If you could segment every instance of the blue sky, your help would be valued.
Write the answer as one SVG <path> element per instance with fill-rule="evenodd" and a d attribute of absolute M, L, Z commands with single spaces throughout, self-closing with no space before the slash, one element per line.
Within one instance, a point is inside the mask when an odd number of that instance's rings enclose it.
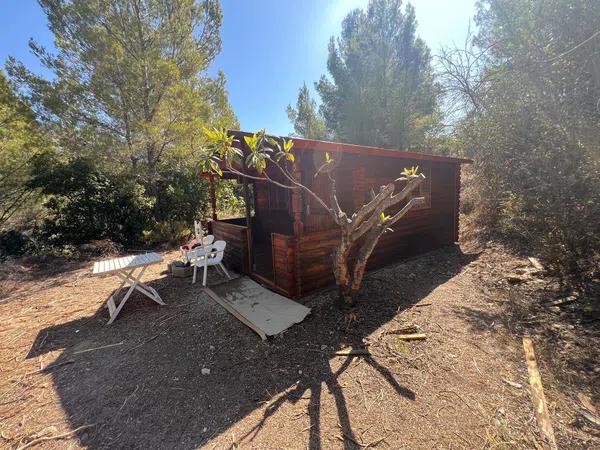
<path fill-rule="evenodd" d="M 369 0 L 221 0 L 225 18 L 222 30 L 223 49 L 211 68 L 211 73 L 221 68 L 227 76 L 230 100 L 240 122 L 242 129 L 252 131 L 263 128 L 274 134 L 286 135 L 293 130 L 284 110 L 289 103 L 295 103 L 298 88 L 305 82 L 310 86 L 326 71 L 327 46 L 330 36 L 338 34 L 343 16 L 355 7 L 365 7 Z M 28 40 L 32 38 L 48 47 L 52 48 L 52 35 L 47 28 L 45 16 L 35 0 L 0 0 L 0 61 L 2 65 L 10 54 L 36 72 L 40 71 L 39 63 L 29 51 Z M 442 44 L 447 46 L 453 42 L 462 43 L 475 11 L 474 0 L 413 0 L 419 25 L 418 33 L 428 44 L 435 54 Z"/>

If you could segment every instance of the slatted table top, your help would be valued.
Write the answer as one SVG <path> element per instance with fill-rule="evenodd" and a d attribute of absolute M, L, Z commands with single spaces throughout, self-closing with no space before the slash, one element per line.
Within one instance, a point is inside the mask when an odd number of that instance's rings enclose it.
<path fill-rule="evenodd" d="M 93 268 L 93 275 L 105 274 L 108 273 L 121 271 L 154 264 L 159 263 L 163 260 L 161 255 L 152 252 L 144 254 L 127 256 L 124 257 L 105 260 L 95 262 Z"/>

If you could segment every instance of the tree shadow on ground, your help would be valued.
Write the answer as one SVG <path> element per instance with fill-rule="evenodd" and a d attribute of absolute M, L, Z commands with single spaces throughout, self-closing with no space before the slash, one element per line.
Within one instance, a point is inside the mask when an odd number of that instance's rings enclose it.
<path fill-rule="evenodd" d="M 278 337 L 262 342 L 246 327 L 203 294 L 199 284 L 191 285 L 187 280 L 164 278 L 146 283 L 159 291 L 167 306 L 161 307 L 137 293 L 132 296 L 115 323 L 106 327 L 107 311 L 102 307 L 93 316 L 54 326 L 40 331 L 27 356 L 34 357 L 52 351 L 63 350 L 58 359 L 47 368 L 72 429 L 93 424 L 75 433 L 81 444 L 91 449 L 110 448 L 197 448 L 204 445 L 256 410 L 265 407 L 262 416 L 244 436 L 236 436 L 236 440 L 251 444 L 271 417 L 286 404 L 306 401 L 309 426 L 307 441 L 299 445 L 315 449 L 323 447 L 321 399 L 325 388 L 333 396 L 340 428 L 340 439 L 346 449 L 361 447 L 351 422 L 346 400 L 339 378 L 353 361 L 351 356 L 332 356 L 333 350 L 345 346 L 361 346 L 363 339 L 391 320 L 402 310 L 410 307 L 456 274 L 477 255 L 464 255 L 458 247 L 450 247 L 413 259 L 409 265 L 398 264 L 382 269 L 395 274 L 383 283 L 380 270 L 366 276 L 355 319 L 349 322 L 332 304 L 333 289 L 327 290 L 304 299 L 313 312 L 303 323 L 294 326 Z M 413 402 L 417 396 L 401 377 L 367 355 L 363 361 L 377 371 L 398 395 L 398 402 Z M 202 368 L 210 368 L 210 374 L 202 375 Z"/>

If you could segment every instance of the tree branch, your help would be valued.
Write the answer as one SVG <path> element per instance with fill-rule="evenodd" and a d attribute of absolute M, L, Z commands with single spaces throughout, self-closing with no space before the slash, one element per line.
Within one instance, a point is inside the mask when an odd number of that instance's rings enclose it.
<path fill-rule="evenodd" d="M 369 214 L 362 223 L 352 233 L 353 239 L 357 239 L 363 235 L 375 226 L 379 220 L 379 215 L 389 208 L 405 200 L 425 179 L 425 175 L 421 174 L 420 175 L 409 179 L 407 184 L 400 193 L 383 198 L 381 201 L 376 202 Z M 394 187 L 393 183 L 391 183 L 381 192 L 388 192 L 390 186 Z"/>

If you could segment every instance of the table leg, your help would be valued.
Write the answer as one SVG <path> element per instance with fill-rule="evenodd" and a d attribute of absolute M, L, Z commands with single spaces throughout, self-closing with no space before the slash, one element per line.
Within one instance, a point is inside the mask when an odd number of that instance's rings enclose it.
<path fill-rule="evenodd" d="M 113 323 L 128 299 L 135 289 L 150 298 L 157 303 L 161 305 L 166 305 L 156 290 L 148 285 L 143 284 L 140 280 L 147 267 L 148 266 L 143 266 L 137 275 L 135 275 L 135 269 L 133 269 L 128 272 L 117 272 L 117 276 L 122 279 L 122 282 L 115 294 L 110 296 L 107 302 L 107 306 L 109 310 L 110 321 L 106 325 Z M 115 300 L 117 291 L 118 293 L 125 284 L 129 284 L 130 287 L 117 306 Z"/>
<path fill-rule="evenodd" d="M 118 315 L 133 291 L 135 290 L 139 282 L 139 280 L 145 271 L 148 266 L 144 266 L 137 276 L 134 275 L 135 270 L 131 270 L 128 274 L 118 272 L 117 275 L 124 280 L 121 286 L 125 283 L 130 283 L 130 287 L 122 299 L 117 307 L 112 296 L 108 303 L 110 318 L 107 324 L 108 325 L 112 324 Z"/>

